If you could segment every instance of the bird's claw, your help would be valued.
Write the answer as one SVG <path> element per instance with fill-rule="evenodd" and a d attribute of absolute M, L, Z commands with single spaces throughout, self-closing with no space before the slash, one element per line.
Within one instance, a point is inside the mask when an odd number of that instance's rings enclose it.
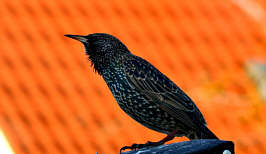
<path fill-rule="evenodd" d="M 136 151 L 136 150 L 148 147 L 157 146 L 161 144 L 157 142 L 152 142 L 148 141 L 144 144 L 133 144 L 130 146 L 125 146 L 120 149 L 120 153 L 123 151 L 128 149 Z"/>
<path fill-rule="evenodd" d="M 128 149 L 136 151 L 136 150 L 141 148 L 143 146 L 140 146 L 144 144 L 133 144 L 130 146 L 125 146 L 120 149 L 120 153 L 123 151 Z"/>

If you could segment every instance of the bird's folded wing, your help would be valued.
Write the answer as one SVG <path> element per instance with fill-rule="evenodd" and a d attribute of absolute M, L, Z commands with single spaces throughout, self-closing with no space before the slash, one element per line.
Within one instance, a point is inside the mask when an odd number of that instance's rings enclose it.
<path fill-rule="evenodd" d="M 125 69 L 125 73 L 129 84 L 138 91 L 145 97 L 150 101 L 158 104 L 161 108 L 174 117 L 190 127 L 196 127 L 194 123 L 189 114 L 194 114 L 195 106 L 190 98 L 180 89 L 166 77 L 154 67 L 150 64 L 141 64 L 143 65 L 138 65 L 131 67 L 134 69 Z M 146 75 L 140 74 L 145 72 L 147 73 Z M 131 66 L 135 64 L 137 63 L 131 63 Z M 155 79 L 155 77 L 161 79 L 159 80 Z"/>

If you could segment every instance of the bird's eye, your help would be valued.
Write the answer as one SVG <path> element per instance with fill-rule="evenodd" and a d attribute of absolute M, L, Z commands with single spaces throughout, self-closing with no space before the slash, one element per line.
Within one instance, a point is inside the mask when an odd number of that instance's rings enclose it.
<path fill-rule="evenodd" d="M 105 41 L 103 40 L 96 40 L 98 41 L 94 41 L 90 42 L 89 47 L 91 50 L 97 51 L 101 49 L 105 43 Z"/>
<path fill-rule="evenodd" d="M 98 40 L 92 43 L 95 45 L 100 45 L 105 43 L 105 40 L 101 39 L 103 40 Z"/>

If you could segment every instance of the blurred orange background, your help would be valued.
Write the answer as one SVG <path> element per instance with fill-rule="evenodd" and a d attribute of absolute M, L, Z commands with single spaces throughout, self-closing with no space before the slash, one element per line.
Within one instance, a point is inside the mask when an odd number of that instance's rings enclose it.
<path fill-rule="evenodd" d="M 122 146 L 159 140 L 165 136 L 142 126 L 125 114 L 118 106 L 101 77 L 94 73 L 80 43 L 64 37 L 64 34 L 86 34 L 98 32 L 113 34 L 127 45 L 131 52 L 148 60 L 177 84 L 193 99 L 204 115 L 211 130 L 221 139 L 234 141 L 236 153 L 266 153 L 266 128 L 265 85 L 266 43 L 266 6 L 264 0 L 193 0 L 189 1 L 179 0 L 165 0 L 161 1 L 147 0 L 142 1 L 130 0 L 104 0 L 100 1 L 92 0 L 48 0 L 44 1 L 20 0 L 0 0 L 0 126 L 15 154 L 38 154 L 42 153 L 63 154 L 76 154 L 87 153 L 111 154 L 118 153 Z M 175 138 L 174 142 L 188 140 L 184 138 Z"/>

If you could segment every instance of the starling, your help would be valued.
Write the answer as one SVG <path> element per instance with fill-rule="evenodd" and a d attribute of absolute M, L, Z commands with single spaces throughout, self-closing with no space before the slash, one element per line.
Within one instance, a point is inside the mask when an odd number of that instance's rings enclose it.
<path fill-rule="evenodd" d="M 198 139 L 218 139 L 208 128 L 202 114 L 194 103 L 178 86 L 151 64 L 140 57 L 133 55 L 121 41 L 115 37 L 111 35 L 103 33 L 94 33 L 86 36 L 80 35 L 64 35 L 66 36 L 79 41 L 83 43 L 88 58 L 91 62 L 94 69 L 103 78 L 122 110 L 135 120 L 146 127 L 161 133 L 168 134 L 165 138 L 157 142 L 148 142 L 144 144 L 135 144 L 121 148 L 120 151 L 127 149 L 133 150 L 145 147 L 161 145 L 175 137 L 186 136 L 189 140 Z"/>

